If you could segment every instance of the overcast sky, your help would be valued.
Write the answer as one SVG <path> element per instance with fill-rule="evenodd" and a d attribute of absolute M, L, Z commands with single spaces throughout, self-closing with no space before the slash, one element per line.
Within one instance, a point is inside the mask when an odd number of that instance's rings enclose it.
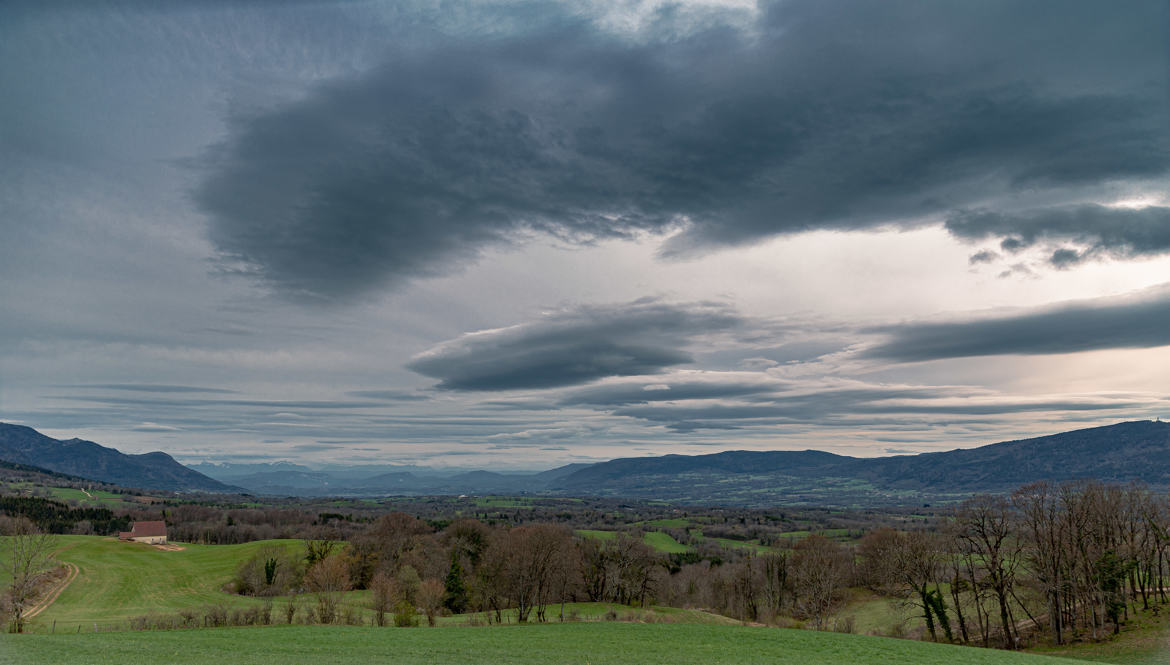
<path fill-rule="evenodd" d="M 623 456 L 744 449 L 819 449 L 864 456 L 949 449 L 1170 413 L 1170 13 L 1165 2 L 682 2 L 100 2 L 0 3 L 0 420 L 136 452 L 162 449 L 185 461 L 371 462 L 530 469 Z"/>

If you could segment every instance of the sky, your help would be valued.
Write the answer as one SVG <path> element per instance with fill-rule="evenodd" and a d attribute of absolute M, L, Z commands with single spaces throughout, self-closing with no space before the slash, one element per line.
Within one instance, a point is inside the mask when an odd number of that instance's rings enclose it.
<path fill-rule="evenodd" d="M 1170 11 L 1165 2 L 890 2 L 802 0 L 770 2 L 278 2 L 213 0 L 113 2 L 0 3 L 0 421 L 25 424 L 57 438 L 82 437 L 131 453 L 163 449 L 182 461 L 410 464 L 460 468 L 535 469 L 628 456 L 813 448 L 861 457 L 943 450 L 1170 414 Z"/>

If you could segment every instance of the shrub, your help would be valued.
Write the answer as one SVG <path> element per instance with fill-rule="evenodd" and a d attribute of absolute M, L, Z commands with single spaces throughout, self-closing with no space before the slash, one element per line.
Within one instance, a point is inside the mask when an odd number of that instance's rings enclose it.
<path fill-rule="evenodd" d="M 396 627 L 417 627 L 419 622 L 417 611 L 414 604 L 404 599 L 395 604 L 394 621 Z"/>

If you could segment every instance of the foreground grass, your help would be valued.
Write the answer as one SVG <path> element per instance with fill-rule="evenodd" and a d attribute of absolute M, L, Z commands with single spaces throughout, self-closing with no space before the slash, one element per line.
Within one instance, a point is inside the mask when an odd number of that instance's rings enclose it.
<path fill-rule="evenodd" d="M 571 623 L 527 626 L 415 629 L 285 626 L 132 633 L 95 633 L 75 635 L 6 635 L 0 638 L 0 665 L 57 665 L 111 663 L 137 665 L 229 662 L 236 665 L 411 663 L 442 665 L 481 665 L 485 664 L 548 665 L 560 663 L 644 665 L 778 663 L 789 665 L 888 665 L 908 663 L 932 665 L 1071 665 L 1078 661 L 1026 654 L 841 634 L 736 626 L 710 626 L 614 623 Z"/>

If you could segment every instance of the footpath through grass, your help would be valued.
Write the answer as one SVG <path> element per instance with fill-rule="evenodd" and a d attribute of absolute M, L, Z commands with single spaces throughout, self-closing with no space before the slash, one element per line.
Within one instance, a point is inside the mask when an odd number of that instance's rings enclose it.
<path fill-rule="evenodd" d="M 286 626 L 68 635 L 5 635 L 0 638 L 0 665 L 96 665 L 104 663 L 127 665 L 230 663 L 234 665 L 354 665 L 402 663 L 440 665 L 552 665 L 563 663 L 598 665 L 737 665 L 749 663 L 782 663 L 786 665 L 1029 665 L 1084 665 L 1083 661 L 930 643 L 820 632 L 752 627 L 617 623 L 604 622 L 465 628 L 418 628 L 414 629 Z"/>

